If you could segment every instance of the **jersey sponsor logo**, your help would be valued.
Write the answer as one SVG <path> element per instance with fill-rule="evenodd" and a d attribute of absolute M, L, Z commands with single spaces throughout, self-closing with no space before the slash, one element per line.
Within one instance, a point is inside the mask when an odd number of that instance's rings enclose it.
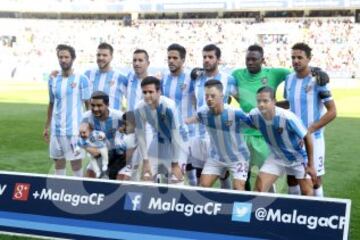
<path fill-rule="evenodd" d="M 234 202 L 233 206 L 232 215 L 232 221 L 243 222 L 249 223 L 251 219 L 252 205 L 252 203 L 242 202 Z"/>
<path fill-rule="evenodd" d="M 268 83 L 268 79 L 269 78 L 265 77 L 261 79 L 261 83 L 264 85 L 267 85 Z"/>
<path fill-rule="evenodd" d="M 7 187 L 7 185 L 1 185 L 0 183 L 0 196 L 2 196 L 5 191 Z"/>
<path fill-rule="evenodd" d="M 225 125 L 228 127 L 232 126 L 233 122 L 232 120 L 229 120 L 225 122 Z"/>
<path fill-rule="evenodd" d="M 148 210 L 153 210 L 165 212 L 174 212 L 181 213 L 187 217 L 190 217 L 194 215 L 204 215 L 202 214 L 209 215 L 216 215 L 221 211 L 222 205 L 221 203 L 209 202 L 205 204 L 179 203 L 176 198 L 172 198 L 172 200 L 170 201 L 165 201 L 161 198 L 158 198 L 152 197 L 148 205 Z"/>
<path fill-rule="evenodd" d="M 132 192 L 130 192 L 126 194 L 126 196 L 124 206 L 124 210 L 135 211 L 137 211 L 141 209 L 142 195 L 142 193 Z"/>
<path fill-rule="evenodd" d="M 81 205 L 100 205 L 104 200 L 105 195 L 103 194 L 98 193 L 86 194 L 79 194 L 67 193 L 64 188 L 59 191 L 55 191 L 51 189 L 43 188 L 40 192 L 36 190 L 33 194 L 33 198 L 36 200 L 43 200 L 55 202 L 61 202 L 70 204 L 70 205 L 75 207 Z"/>
<path fill-rule="evenodd" d="M 318 216 L 298 214 L 298 210 L 295 209 L 291 212 L 285 212 L 280 209 L 275 209 L 271 208 L 267 209 L 263 208 L 258 208 L 255 212 L 255 217 L 258 221 L 273 222 L 281 223 L 286 224 L 293 224 L 306 226 L 309 230 L 314 230 L 320 227 L 324 228 L 339 229 L 343 229 L 345 224 L 346 220 L 345 216 L 341 216 L 335 215 L 323 217 Z"/>
<path fill-rule="evenodd" d="M 30 187 L 31 185 L 27 183 L 16 183 L 14 189 L 12 198 L 13 200 L 22 201 L 27 201 L 29 196 Z"/>

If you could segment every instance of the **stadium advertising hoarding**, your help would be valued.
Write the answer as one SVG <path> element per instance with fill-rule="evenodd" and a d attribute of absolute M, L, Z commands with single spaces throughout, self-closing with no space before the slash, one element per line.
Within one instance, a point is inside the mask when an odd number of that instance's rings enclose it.
<path fill-rule="evenodd" d="M 163 185 L 157 185 L 128 182 L 82 180 L 71 178 L 64 178 L 42 175 L 0 172 L 0 231 L 16 233 L 66 238 L 85 239 L 97 238 L 110 239 L 267 239 L 348 239 L 350 208 L 350 200 L 323 198 L 295 197 L 280 195 L 245 193 L 234 191 L 184 187 L 170 187 Z"/>

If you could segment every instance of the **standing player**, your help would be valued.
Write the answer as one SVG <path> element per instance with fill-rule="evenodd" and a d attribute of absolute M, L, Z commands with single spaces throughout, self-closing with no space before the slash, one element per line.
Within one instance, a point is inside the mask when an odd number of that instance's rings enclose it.
<path fill-rule="evenodd" d="M 90 83 L 91 89 L 91 93 L 97 91 L 102 91 L 106 93 L 109 97 L 109 107 L 118 110 L 122 110 L 122 101 L 125 96 L 125 88 L 126 78 L 120 72 L 113 70 L 111 66 L 111 62 L 113 58 L 113 48 L 110 44 L 106 43 L 101 43 L 97 49 L 97 53 L 96 57 L 98 68 L 86 71 L 85 74 L 88 78 Z"/>
<path fill-rule="evenodd" d="M 49 77 L 49 95 L 50 99 L 48 107 L 46 124 L 43 133 L 44 138 L 50 145 L 50 158 L 55 161 L 55 175 L 66 175 L 66 160 L 71 162 L 72 171 L 75 176 L 82 177 L 82 162 L 83 154 L 77 155 L 75 151 L 79 132 L 79 126 L 83 111 L 82 104 L 85 102 L 88 108 L 88 100 L 90 96 L 88 81 L 85 75 L 76 74 L 72 68 L 73 63 L 76 57 L 75 49 L 70 46 L 61 44 L 56 47 L 58 60 L 62 71 L 54 77 Z M 51 124 L 50 138 L 49 140 L 49 128 Z"/>
<path fill-rule="evenodd" d="M 183 120 L 193 116 L 195 104 L 194 87 L 194 81 L 191 80 L 190 73 L 184 70 L 184 65 L 186 54 L 186 49 L 180 45 L 175 43 L 168 46 L 167 51 L 169 72 L 164 75 L 162 79 L 162 94 L 175 102 L 178 112 L 181 116 Z M 193 125 L 186 129 L 181 129 L 189 133 L 182 132 L 182 134 L 184 145 L 181 150 L 181 155 L 179 162 L 182 171 L 185 172 L 186 164 L 188 161 L 189 153 L 192 152 L 190 148 L 195 145 L 192 144 L 195 139 L 195 130 Z M 197 185 L 197 181 L 195 169 L 187 171 L 187 173 L 189 184 L 194 186 Z"/>
<path fill-rule="evenodd" d="M 210 136 L 211 145 L 209 158 L 206 162 L 201 174 L 200 185 L 204 187 L 211 187 L 218 178 L 218 177 L 222 176 L 223 172 L 228 170 L 232 172 L 233 180 L 233 188 L 237 190 L 244 190 L 247 177 L 249 162 L 249 152 L 241 132 L 243 123 L 249 124 L 249 119 L 245 113 L 240 109 L 236 109 L 224 103 L 223 87 L 220 81 L 216 80 L 210 80 L 205 83 L 205 96 L 207 105 L 200 108 L 197 113 L 197 118 L 194 119 L 206 127 L 206 129 Z"/>
<path fill-rule="evenodd" d="M 237 94 L 233 96 L 238 100 L 242 109 L 247 113 L 256 107 L 256 94 L 257 90 L 264 86 L 270 86 L 276 91 L 279 84 L 284 81 L 286 77 L 290 72 L 290 70 L 282 68 L 263 68 L 262 65 L 264 62 L 264 52 L 262 47 L 258 45 L 252 45 L 248 47 L 245 60 L 247 68 L 237 69 L 232 74 L 236 80 Z M 256 166 L 261 167 L 263 163 L 270 153 L 267 145 L 262 135 L 258 130 L 248 127 L 243 130 L 244 137 L 250 152 L 250 166 L 248 175 L 248 179 L 246 183 L 246 190 L 250 191 L 251 189 L 250 183 L 251 167 Z M 274 193 L 274 187 L 269 190 Z"/>
<path fill-rule="evenodd" d="M 91 124 L 95 130 L 104 132 L 106 136 L 106 141 L 108 152 L 108 162 L 109 160 L 108 168 L 109 174 L 109 179 L 116 179 L 119 170 L 124 167 L 126 163 L 125 156 L 117 153 L 115 147 L 115 143 L 114 141 L 116 132 L 120 126 L 122 116 L 122 112 L 108 107 L 109 105 L 109 97 L 106 93 L 99 91 L 95 91 L 91 96 L 90 105 L 91 103 L 91 111 L 87 111 L 84 115 L 82 122 Z M 91 167 L 91 165 L 88 165 L 86 177 L 96 177 L 95 171 Z M 90 148 L 87 148 L 87 151 L 95 157 L 99 156 L 97 150 L 92 153 Z"/>
<path fill-rule="evenodd" d="M 138 49 L 134 51 L 133 56 L 133 62 L 132 60 L 133 68 L 134 72 L 130 72 L 127 77 L 127 81 L 125 83 L 126 89 L 127 109 L 128 111 L 132 111 L 136 108 L 135 107 L 139 102 L 142 98 L 141 83 L 144 78 L 148 76 L 148 68 L 150 64 L 149 57 L 149 56 L 146 50 L 140 49 Z"/>
<path fill-rule="evenodd" d="M 311 176 L 313 183 L 316 179 L 316 172 L 313 163 L 313 147 L 311 135 L 307 130 L 301 120 L 292 112 L 275 106 L 275 94 L 272 88 L 266 86 L 260 88 L 257 92 L 257 108 L 251 110 L 249 115 L 252 123 L 263 135 L 265 140 L 270 148 L 271 152 L 261 168 L 256 181 L 256 190 L 262 192 L 266 192 L 277 179 L 285 173 L 289 175 L 293 175 L 298 181 L 303 195 L 313 195 L 312 183 L 307 174 Z"/>
<path fill-rule="evenodd" d="M 180 150 L 182 146 L 182 139 L 180 135 L 180 130 L 181 118 L 176 109 L 175 102 L 165 96 L 161 96 L 160 80 L 154 77 L 150 76 L 144 79 L 141 83 L 143 98 L 135 109 L 136 128 L 139 146 L 143 160 L 143 166 L 141 176 L 142 179 L 146 181 L 152 181 L 157 174 L 163 168 L 165 172 L 166 180 L 169 183 L 183 183 L 183 175 L 178 162 Z M 146 123 L 150 124 L 154 131 L 153 137 L 148 151 L 147 139 L 145 135 Z M 150 164 L 150 160 L 151 162 L 157 164 Z"/>
<path fill-rule="evenodd" d="M 297 43 L 292 48 L 291 56 L 292 60 L 292 64 L 295 72 L 291 74 L 286 78 L 284 95 L 290 106 L 290 110 L 296 114 L 303 122 L 308 129 L 314 143 L 314 165 L 317 172 L 317 180 L 314 186 L 314 196 L 323 197 L 322 177 L 325 173 L 324 163 L 325 159 L 324 127 L 336 117 L 336 106 L 331 94 L 331 92 L 328 84 L 323 84 L 315 79 L 311 74 L 311 70 L 308 63 L 311 61 L 311 49 L 306 43 Z M 299 188 L 293 180 L 289 179 L 289 184 L 292 184 L 292 188 Z M 323 112 L 326 108 L 326 113 Z"/>

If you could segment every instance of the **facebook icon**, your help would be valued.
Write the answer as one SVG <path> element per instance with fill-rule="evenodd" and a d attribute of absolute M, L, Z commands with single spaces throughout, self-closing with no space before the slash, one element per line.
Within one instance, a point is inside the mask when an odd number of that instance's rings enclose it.
<path fill-rule="evenodd" d="M 140 210 L 141 208 L 142 193 L 130 192 L 126 194 L 125 202 L 124 207 L 125 210 L 136 211 Z"/>

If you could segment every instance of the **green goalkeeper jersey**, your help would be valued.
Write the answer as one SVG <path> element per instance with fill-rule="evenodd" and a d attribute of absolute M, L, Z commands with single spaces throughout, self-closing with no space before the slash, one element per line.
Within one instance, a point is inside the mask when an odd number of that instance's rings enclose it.
<path fill-rule="evenodd" d="M 256 107 L 256 94 L 257 90 L 263 86 L 268 86 L 273 88 L 276 93 L 278 85 L 285 80 L 286 76 L 290 73 L 290 69 L 280 68 L 262 68 L 261 71 L 256 74 L 252 74 L 245 68 L 235 70 L 232 74 L 235 79 L 237 87 L 238 99 L 241 107 L 244 111 L 248 113 L 252 109 Z M 246 135 L 262 135 L 259 131 L 251 128 L 247 128 L 242 132 Z"/>

